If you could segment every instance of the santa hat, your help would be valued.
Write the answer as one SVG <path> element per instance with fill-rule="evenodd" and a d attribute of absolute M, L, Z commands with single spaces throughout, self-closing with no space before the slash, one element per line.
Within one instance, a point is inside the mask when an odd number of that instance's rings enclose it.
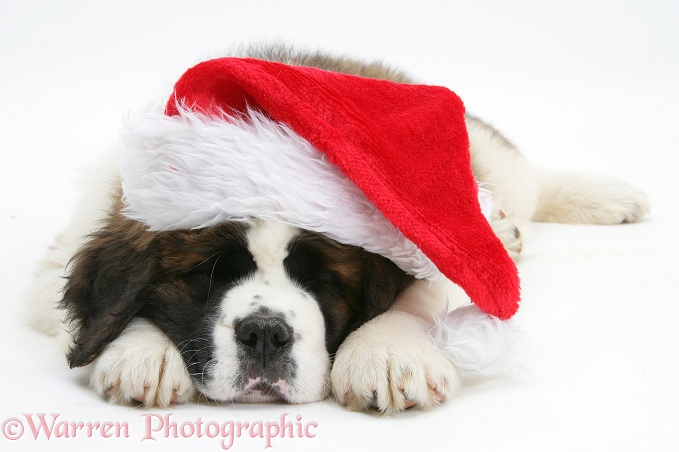
<path fill-rule="evenodd" d="M 342 243 L 355 245 L 388 258 L 417 278 L 438 279 L 441 273 L 463 288 L 480 310 L 502 319 L 510 318 L 518 309 L 519 287 L 517 269 L 485 219 L 479 201 L 479 187 L 472 173 L 462 100 L 444 87 L 402 84 L 253 59 L 223 58 L 201 63 L 187 71 L 177 83 L 164 113 L 148 113 L 129 123 L 127 133 L 123 135 L 121 165 L 126 214 L 156 230 L 201 228 L 227 220 L 246 220 L 253 217 L 273 219 L 325 234 Z"/>

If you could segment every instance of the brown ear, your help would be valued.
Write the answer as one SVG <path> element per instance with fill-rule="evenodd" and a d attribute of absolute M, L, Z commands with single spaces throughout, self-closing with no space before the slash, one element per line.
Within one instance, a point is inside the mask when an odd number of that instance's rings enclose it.
<path fill-rule="evenodd" d="M 368 320 L 388 310 L 394 302 L 396 298 L 403 290 L 414 282 L 414 277 L 406 273 L 397 266 L 391 261 L 381 256 L 376 255 L 372 255 L 371 260 L 364 275 L 364 300 L 367 308 Z"/>
<path fill-rule="evenodd" d="M 90 363 L 98 356 L 107 344 L 116 339 L 142 306 L 156 266 L 155 260 L 152 255 L 154 233 L 147 232 L 141 224 L 114 214 L 107 226 L 91 236 L 89 240 L 74 257 L 70 265 L 70 272 L 60 307 L 67 309 L 73 326 L 74 344 L 66 356 L 70 367 L 79 367 Z"/>

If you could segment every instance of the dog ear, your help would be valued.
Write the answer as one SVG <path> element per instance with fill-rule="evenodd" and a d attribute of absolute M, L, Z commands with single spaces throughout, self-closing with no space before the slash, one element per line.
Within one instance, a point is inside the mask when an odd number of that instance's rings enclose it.
<path fill-rule="evenodd" d="M 415 281 L 414 277 L 406 273 L 391 261 L 381 256 L 376 255 L 372 255 L 370 261 L 364 274 L 364 292 L 363 297 L 366 304 L 367 321 L 388 310 L 392 305 L 397 297 L 401 292 Z"/>
<path fill-rule="evenodd" d="M 146 291 L 149 287 L 157 265 L 153 256 L 153 239 L 156 234 L 146 231 L 145 227 L 139 223 L 114 214 L 105 227 L 91 236 L 86 244 L 79 250 L 70 263 L 70 270 L 60 307 L 67 309 L 73 328 L 73 345 L 66 357 L 71 368 L 89 364 L 98 356 L 107 344 L 116 339 L 143 305 Z"/>

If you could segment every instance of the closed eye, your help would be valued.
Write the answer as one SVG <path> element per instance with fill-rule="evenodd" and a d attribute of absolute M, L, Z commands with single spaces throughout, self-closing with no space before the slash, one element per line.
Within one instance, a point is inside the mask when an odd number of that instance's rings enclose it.
<path fill-rule="evenodd" d="M 197 302 L 205 302 L 217 293 L 243 279 L 256 270 L 256 265 L 252 256 L 247 249 L 235 246 L 230 249 L 221 250 L 212 254 L 207 258 L 183 272 L 180 277 L 192 288 L 192 298 Z"/>

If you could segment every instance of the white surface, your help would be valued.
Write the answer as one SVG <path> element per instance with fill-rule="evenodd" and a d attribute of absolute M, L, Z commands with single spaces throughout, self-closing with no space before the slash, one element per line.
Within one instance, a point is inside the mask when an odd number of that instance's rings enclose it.
<path fill-rule="evenodd" d="M 128 111 L 163 97 L 186 68 L 237 43 L 274 38 L 366 57 L 379 57 L 405 68 L 426 82 L 449 85 L 465 100 L 469 110 L 495 123 L 539 165 L 605 172 L 646 188 L 653 202 L 653 214 L 641 224 L 612 227 L 535 225 L 527 238 L 521 268 L 524 299 L 518 317 L 532 342 L 533 373 L 518 381 L 487 380 L 465 386 L 456 398 L 429 413 L 408 412 L 389 418 L 345 411 L 331 401 L 301 406 L 193 405 L 152 412 L 186 423 L 273 422 L 286 413 L 317 424 L 314 438 L 273 438 L 273 450 L 594 450 L 677 450 L 679 446 L 679 329 L 677 325 L 679 294 L 674 258 L 679 250 L 673 227 L 679 219 L 678 163 L 679 119 L 679 4 L 674 1 L 437 1 L 323 2 L 301 1 L 155 1 L 139 2 L 7 1 L 0 3 L 0 124 L 1 270 L 0 423 L 16 416 L 25 424 L 24 437 L 12 442 L 0 433 L 0 450 L 74 449 L 125 450 L 162 446 L 167 450 L 221 450 L 220 438 L 172 438 L 161 432 L 144 442 L 146 410 L 108 405 L 83 385 L 80 372 L 69 370 L 51 340 L 22 326 L 20 294 L 29 282 L 30 269 L 52 237 L 64 225 L 75 202 L 77 169 L 99 152 L 115 147 L 121 119 Z M 80 432 L 77 438 L 34 438 L 23 414 L 56 413 L 61 421 L 127 423 L 130 438 L 105 438 Z M 249 437 L 247 430 L 231 450 L 265 450 L 265 439 Z"/>

